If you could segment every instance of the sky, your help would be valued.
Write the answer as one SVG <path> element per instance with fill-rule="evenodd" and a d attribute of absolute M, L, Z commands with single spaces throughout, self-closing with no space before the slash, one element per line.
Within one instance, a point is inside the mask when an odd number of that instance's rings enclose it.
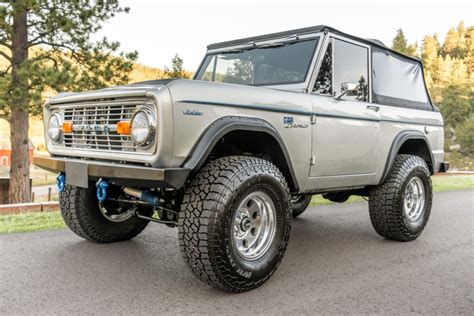
<path fill-rule="evenodd" d="M 184 59 L 184 66 L 187 70 L 196 71 L 206 51 L 206 46 L 211 43 L 317 25 L 325 24 L 350 34 L 366 38 L 376 38 L 390 46 L 397 29 L 402 28 L 410 43 L 417 41 L 420 45 L 424 35 L 437 33 L 442 40 L 450 27 L 457 26 L 462 19 L 466 26 L 474 25 L 474 1 L 455 0 L 449 1 L 400 0 L 396 1 L 319 1 L 239 0 L 215 0 L 201 1 L 179 0 L 120 0 L 121 5 L 130 7 L 130 13 L 118 15 L 105 24 L 96 37 L 100 38 L 104 36 L 120 42 L 122 51 L 139 51 L 138 62 L 145 65 L 162 68 L 170 63 L 173 56 L 177 53 Z"/>

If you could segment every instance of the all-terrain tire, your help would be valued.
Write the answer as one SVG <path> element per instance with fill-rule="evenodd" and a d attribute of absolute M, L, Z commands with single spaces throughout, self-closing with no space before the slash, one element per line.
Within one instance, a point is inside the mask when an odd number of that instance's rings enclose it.
<path fill-rule="evenodd" d="M 106 219 L 102 214 L 99 208 L 96 196 L 94 183 L 89 183 L 88 189 L 66 185 L 64 192 L 60 193 L 60 208 L 63 219 L 69 228 L 77 235 L 87 240 L 99 243 L 109 243 L 128 240 L 136 236 L 144 230 L 149 221 L 138 218 L 134 216 L 127 220 L 122 222 L 112 222 Z"/>
<path fill-rule="evenodd" d="M 433 193 L 432 192 L 432 184 L 429 170 L 425 162 L 421 157 L 403 154 L 397 156 L 385 181 L 380 185 L 370 191 L 369 196 L 369 211 L 372 224 L 376 232 L 380 235 L 388 239 L 399 241 L 411 241 L 419 237 L 428 222 L 431 210 Z M 418 216 L 414 219 L 410 219 L 405 207 L 405 195 L 407 186 L 413 178 L 419 179 L 424 192 L 424 203 Z"/>
<path fill-rule="evenodd" d="M 296 218 L 302 214 L 308 207 L 311 201 L 312 197 L 311 195 L 300 195 L 291 199 L 292 214 L 293 218 Z"/>
<path fill-rule="evenodd" d="M 291 218 L 290 196 L 286 180 L 278 168 L 269 161 L 253 157 L 239 156 L 228 156 L 211 161 L 198 172 L 186 189 L 180 213 L 178 229 L 180 247 L 184 258 L 192 272 L 202 281 L 227 291 L 236 292 L 244 292 L 257 288 L 269 279 L 277 269 L 284 255 L 289 239 L 291 227 Z M 271 200 L 275 208 L 275 234 L 267 251 L 261 257 L 254 260 L 248 260 L 241 256 L 234 243 L 235 215 L 240 204 L 254 192 L 264 192 Z"/>

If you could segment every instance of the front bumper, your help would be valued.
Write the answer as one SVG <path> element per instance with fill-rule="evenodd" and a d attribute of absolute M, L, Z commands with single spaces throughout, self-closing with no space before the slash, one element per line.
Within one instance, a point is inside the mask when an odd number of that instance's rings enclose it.
<path fill-rule="evenodd" d="M 114 163 L 90 160 L 75 159 L 54 157 L 33 157 L 33 164 L 43 169 L 54 172 L 64 172 L 66 175 L 66 184 L 87 188 L 89 181 L 103 178 L 118 185 L 125 185 L 141 187 L 166 187 L 178 189 L 182 188 L 191 170 L 183 168 L 155 168 L 136 165 Z"/>

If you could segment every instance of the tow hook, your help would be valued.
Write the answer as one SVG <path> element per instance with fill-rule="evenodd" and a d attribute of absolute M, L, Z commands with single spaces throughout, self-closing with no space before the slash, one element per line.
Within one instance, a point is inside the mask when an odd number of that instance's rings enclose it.
<path fill-rule="evenodd" d="M 96 190 L 97 199 L 101 205 L 107 198 L 107 190 L 109 186 L 107 180 L 103 180 L 101 177 L 96 183 L 97 192 Z"/>
<path fill-rule="evenodd" d="M 65 186 L 65 173 L 61 172 L 61 174 L 60 172 L 56 178 L 57 182 L 57 187 L 59 192 L 64 192 Z"/>

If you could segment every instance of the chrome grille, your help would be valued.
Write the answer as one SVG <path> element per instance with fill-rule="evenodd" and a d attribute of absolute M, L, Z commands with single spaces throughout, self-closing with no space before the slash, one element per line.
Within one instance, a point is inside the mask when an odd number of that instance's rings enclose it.
<path fill-rule="evenodd" d="M 118 134 L 116 124 L 121 121 L 130 121 L 135 110 L 139 107 L 147 103 L 146 99 L 123 99 L 119 100 L 114 100 L 62 105 L 57 108 L 62 111 L 65 122 L 72 122 L 73 128 L 72 133 L 64 133 L 64 146 L 67 148 L 98 151 L 137 152 L 137 147 L 129 135 L 122 135 Z"/>

